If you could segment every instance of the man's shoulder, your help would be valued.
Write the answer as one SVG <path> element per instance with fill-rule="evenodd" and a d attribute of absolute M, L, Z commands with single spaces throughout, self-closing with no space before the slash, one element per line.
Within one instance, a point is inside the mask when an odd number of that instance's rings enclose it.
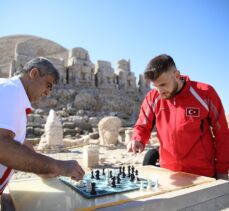
<path fill-rule="evenodd" d="M 155 99 L 155 100 L 160 96 L 159 93 L 156 88 L 151 89 L 148 93 L 147 92 L 146 98 Z"/>
<path fill-rule="evenodd" d="M 194 89 L 204 91 L 208 91 L 212 89 L 213 87 L 209 84 L 203 82 L 195 81 L 191 81 L 191 85 Z"/>
<path fill-rule="evenodd" d="M 19 89 L 20 91 L 18 83 L 20 79 L 18 78 L 0 78 L 0 90 L 1 96 L 2 94 L 7 95 L 11 97 L 14 97 L 11 95 L 18 95 L 19 93 Z"/>

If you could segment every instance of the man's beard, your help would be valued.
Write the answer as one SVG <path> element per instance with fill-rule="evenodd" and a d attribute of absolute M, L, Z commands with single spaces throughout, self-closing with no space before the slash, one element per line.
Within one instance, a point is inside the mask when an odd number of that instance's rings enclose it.
<path fill-rule="evenodd" d="M 178 84 L 176 81 L 174 84 L 174 88 L 170 93 L 169 95 L 164 97 L 164 99 L 170 99 L 176 96 L 176 95 L 178 91 Z"/>

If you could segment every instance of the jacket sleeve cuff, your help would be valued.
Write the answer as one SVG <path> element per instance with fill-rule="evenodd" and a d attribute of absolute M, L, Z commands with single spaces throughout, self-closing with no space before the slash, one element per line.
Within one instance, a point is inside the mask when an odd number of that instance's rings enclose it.
<path fill-rule="evenodd" d="M 137 141 L 142 143 L 145 149 L 145 146 L 147 142 L 146 141 L 142 139 L 143 138 L 137 135 L 133 135 L 131 140 Z"/>

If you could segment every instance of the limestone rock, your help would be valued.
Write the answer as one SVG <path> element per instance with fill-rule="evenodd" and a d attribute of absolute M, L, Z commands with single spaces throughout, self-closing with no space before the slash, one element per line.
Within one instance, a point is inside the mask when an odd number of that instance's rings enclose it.
<path fill-rule="evenodd" d="M 47 152 L 56 152 L 60 151 L 63 146 L 63 131 L 62 126 L 60 121 L 56 115 L 55 111 L 51 109 L 48 116 L 47 121 L 45 125 L 45 132 L 41 139 L 40 144 L 39 142 L 38 150 L 44 151 Z"/>
<path fill-rule="evenodd" d="M 89 146 L 84 146 L 83 149 L 83 163 L 85 167 L 94 167 L 98 165 L 99 163 L 99 147 L 95 145 L 87 145 Z"/>
<path fill-rule="evenodd" d="M 106 145 L 104 146 L 111 145 L 116 145 L 118 141 L 119 129 L 121 126 L 121 121 L 118 117 L 108 116 L 109 117 L 105 117 L 101 120 L 100 121 L 98 125 L 99 130 L 100 142 L 101 145 Z"/>

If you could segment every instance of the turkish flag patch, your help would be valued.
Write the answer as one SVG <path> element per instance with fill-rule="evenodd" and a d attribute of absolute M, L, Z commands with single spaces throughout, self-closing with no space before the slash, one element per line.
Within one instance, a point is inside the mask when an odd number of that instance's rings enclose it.
<path fill-rule="evenodd" d="M 186 109 L 186 116 L 197 117 L 199 117 L 200 113 L 200 109 L 199 108 L 195 108 L 189 107 L 187 108 Z"/>

